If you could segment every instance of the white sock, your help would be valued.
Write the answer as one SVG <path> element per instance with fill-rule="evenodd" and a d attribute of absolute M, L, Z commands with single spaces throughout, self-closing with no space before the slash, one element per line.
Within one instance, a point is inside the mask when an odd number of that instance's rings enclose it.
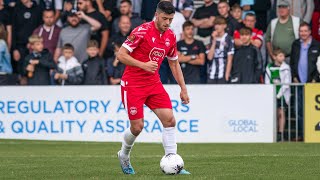
<path fill-rule="evenodd" d="M 169 127 L 167 128 L 163 128 L 162 138 L 163 142 L 162 141 L 165 152 L 165 155 L 172 153 L 175 154 L 177 153 L 177 146 L 175 132 L 175 127 Z"/>
<path fill-rule="evenodd" d="M 123 158 L 128 158 L 130 157 L 130 153 L 132 148 L 134 144 L 134 142 L 136 138 L 137 137 L 133 135 L 130 129 L 131 128 L 129 128 L 125 130 L 124 135 L 124 139 L 122 143 L 121 151 L 120 156 Z"/>

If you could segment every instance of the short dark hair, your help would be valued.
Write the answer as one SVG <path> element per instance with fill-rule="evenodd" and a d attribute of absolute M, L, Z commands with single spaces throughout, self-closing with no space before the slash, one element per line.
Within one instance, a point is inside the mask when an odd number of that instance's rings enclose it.
<path fill-rule="evenodd" d="M 242 27 L 244 28 L 241 28 L 239 32 L 240 32 L 240 35 L 251 35 L 252 34 L 252 30 L 251 29 L 247 27 Z"/>
<path fill-rule="evenodd" d="M 305 22 L 302 22 L 299 27 L 299 31 L 300 29 L 300 28 L 305 26 L 308 27 L 308 28 L 311 32 L 311 28 L 309 24 Z"/>
<path fill-rule="evenodd" d="M 171 2 L 166 1 L 162 1 L 158 3 L 156 11 L 158 12 L 162 12 L 166 14 L 171 14 L 175 13 L 175 8 Z"/>
<path fill-rule="evenodd" d="M 284 54 L 285 56 L 285 53 L 282 49 L 278 48 L 273 50 L 273 54 L 276 56 L 280 54 Z"/>
<path fill-rule="evenodd" d="M 245 19 L 247 16 L 251 17 L 255 17 L 256 19 L 256 15 L 255 14 L 250 12 L 251 13 L 247 13 L 245 16 Z"/>
<path fill-rule="evenodd" d="M 183 31 L 186 27 L 190 27 L 190 26 L 194 27 L 194 24 L 190 21 L 188 20 L 184 22 L 183 25 Z"/>
<path fill-rule="evenodd" d="M 237 9 L 243 10 L 242 9 L 240 5 L 236 3 L 237 4 L 234 4 L 231 8 L 232 12 L 233 11 Z"/>
<path fill-rule="evenodd" d="M 215 26 L 216 24 L 219 25 L 223 24 L 227 24 L 227 20 L 223 17 L 221 16 L 217 16 L 214 21 Z"/>
<path fill-rule="evenodd" d="M 42 13 L 43 16 L 45 12 L 52 12 L 55 16 L 56 13 L 54 9 L 49 9 L 51 8 L 47 9 L 44 9 Z"/>
<path fill-rule="evenodd" d="M 72 44 L 68 43 L 67 43 L 63 45 L 62 50 L 70 50 L 74 51 L 74 46 Z"/>
<path fill-rule="evenodd" d="M 227 0 L 220 0 L 218 3 L 218 5 L 223 3 L 227 4 L 230 8 L 230 6 Z"/>
<path fill-rule="evenodd" d="M 93 47 L 98 48 L 99 48 L 99 43 L 95 40 L 90 40 L 88 43 L 87 48 Z"/>
<path fill-rule="evenodd" d="M 132 1 L 130 0 L 121 0 L 120 3 L 120 4 L 124 3 L 128 3 L 131 7 L 132 5 Z"/>

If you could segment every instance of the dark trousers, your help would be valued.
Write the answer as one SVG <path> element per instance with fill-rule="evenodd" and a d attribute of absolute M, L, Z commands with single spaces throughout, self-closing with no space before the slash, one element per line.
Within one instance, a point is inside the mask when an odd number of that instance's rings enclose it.
<path fill-rule="evenodd" d="M 162 84 L 177 84 L 177 83 L 174 78 L 171 71 L 167 58 L 165 58 L 162 63 L 159 70 L 160 77 Z"/>
<path fill-rule="evenodd" d="M 208 78 L 207 83 L 208 84 L 227 84 L 227 82 L 224 78 L 222 79 L 212 79 Z"/>

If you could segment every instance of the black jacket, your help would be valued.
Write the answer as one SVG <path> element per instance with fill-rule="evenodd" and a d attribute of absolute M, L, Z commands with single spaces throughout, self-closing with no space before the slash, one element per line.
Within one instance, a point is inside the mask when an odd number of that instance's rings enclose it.
<path fill-rule="evenodd" d="M 86 85 L 101 85 L 106 84 L 106 75 L 104 65 L 104 60 L 98 57 L 93 57 L 95 58 L 90 58 L 83 62 L 82 66 L 84 73 L 84 79 L 83 84 Z"/>
<path fill-rule="evenodd" d="M 258 83 L 260 77 L 262 73 L 262 59 L 261 54 L 259 49 L 254 46 L 250 44 L 249 46 L 241 46 L 235 53 L 233 61 L 231 76 L 231 83 L 236 83 L 247 84 Z"/>
<path fill-rule="evenodd" d="M 314 39 L 312 39 L 312 41 L 308 51 L 308 75 L 307 82 L 311 82 L 314 80 L 318 81 L 319 83 L 319 72 L 317 71 L 317 67 L 316 62 L 317 64 L 317 59 L 320 53 L 320 42 L 319 42 Z M 300 57 L 300 53 L 301 45 L 300 39 L 299 39 L 295 41 L 294 41 L 292 45 L 290 65 L 291 70 L 292 74 L 292 78 L 297 78 L 300 82 L 298 71 L 298 66 Z"/>
<path fill-rule="evenodd" d="M 24 61 L 24 74 L 27 75 L 28 73 L 28 71 L 26 69 L 27 65 L 29 65 L 30 60 L 34 59 L 38 59 L 39 60 L 39 64 L 35 65 L 35 69 L 33 73 L 33 76 L 28 78 L 28 85 L 50 85 L 50 69 L 54 69 L 56 68 L 56 64 L 54 63 L 53 58 L 49 51 L 46 49 L 39 54 L 41 55 L 35 55 L 32 53 L 26 56 L 26 57 Z"/>

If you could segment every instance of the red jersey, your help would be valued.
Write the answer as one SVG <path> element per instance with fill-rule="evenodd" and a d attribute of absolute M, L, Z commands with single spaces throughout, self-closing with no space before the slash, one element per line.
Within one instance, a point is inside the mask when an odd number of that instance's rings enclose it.
<path fill-rule="evenodd" d="M 178 60 L 176 45 L 176 38 L 173 32 L 169 29 L 162 33 L 155 27 L 155 22 L 151 21 L 143 24 L 134 29 L 130 35 L 123 44 L 122 46 L 127 49 L 130 53 L 131 57 L 135 59 L 143 62 L 147 62 L 151 60 L 158 62 L 158 68 L 155 73 L 151 73 L 144 70 L 140 68 L 131 66 L 126 66 L 122 79 L 126 86 L 139 86 L 152 85 L 156 83 L 160 82 L 159 68 L 164 58 L 166 57 L 170 60 Z"/>
<path fill-rule="evenodd" d="M 262 43 L 263 41 L 263 31 L 259 30 L 260 29 L 253 28 L 252 31 L 252 39 L 254 40 L 259 39 Z M 234 39 L 240 39 L 240 33 L 237 29 L 234 33 Z"/>

